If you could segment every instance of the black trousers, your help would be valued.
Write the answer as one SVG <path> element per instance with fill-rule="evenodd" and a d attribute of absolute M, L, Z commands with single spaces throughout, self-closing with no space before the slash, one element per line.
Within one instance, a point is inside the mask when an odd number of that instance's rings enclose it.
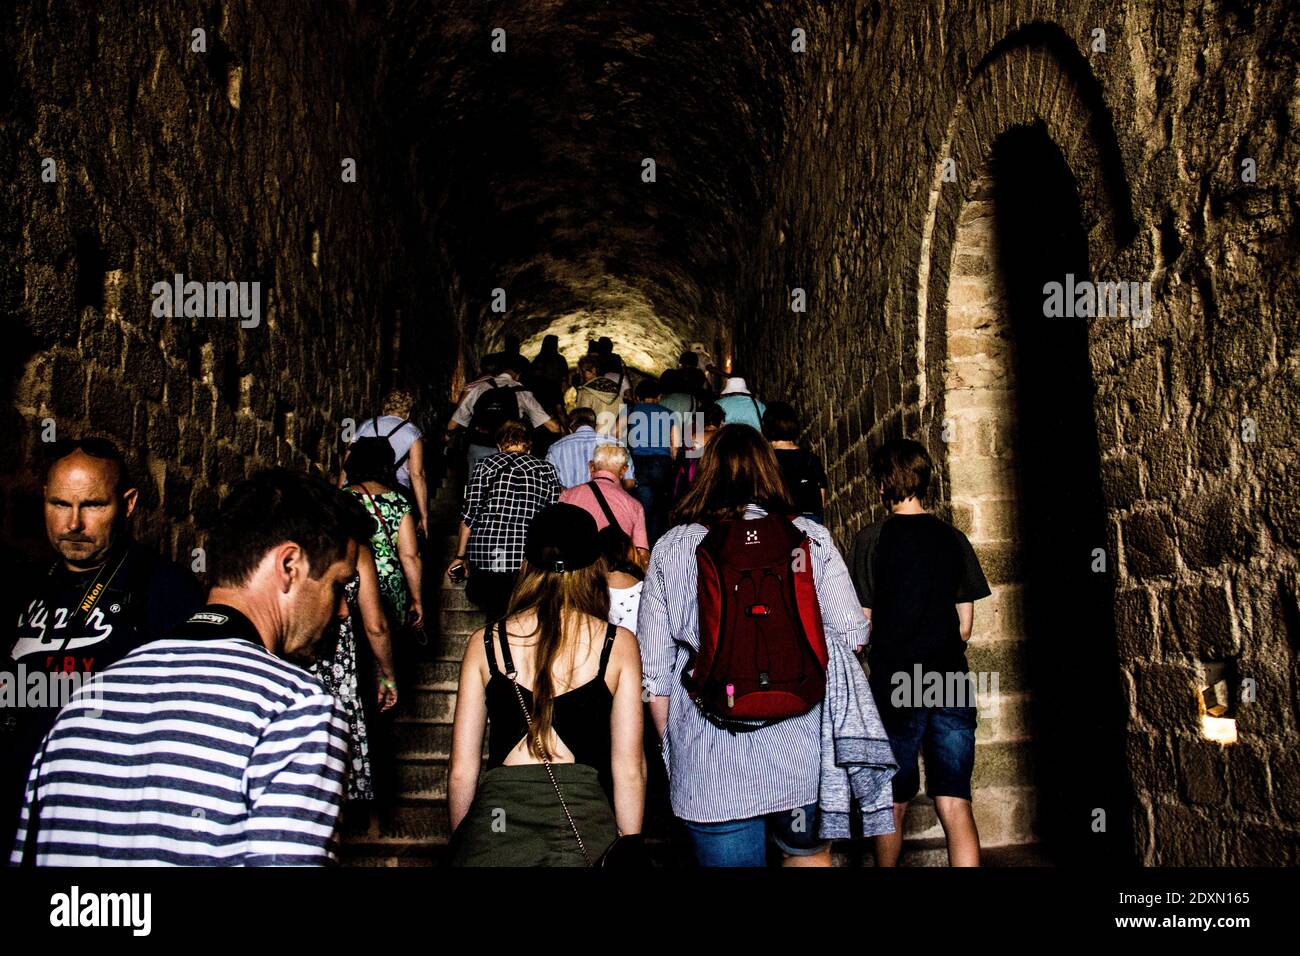
<path fill-rule="evenodd" d="M 490 622 L 504 617 L 509 600 L 517 578 L 518 570 L 506 572 L 494 572 L 470 565 L 470 572 L 466 585 L 466 595 L 470 601 L 482 610 Z"/>

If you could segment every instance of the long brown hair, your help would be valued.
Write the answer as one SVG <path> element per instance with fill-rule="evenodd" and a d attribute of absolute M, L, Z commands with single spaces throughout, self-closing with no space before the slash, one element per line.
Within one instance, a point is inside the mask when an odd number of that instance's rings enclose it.
<path fill-rule="evenodd" d="M 537 636 L 534 653 L 533 704 L 532 710 L 533 730 L 529 743 L 529 751 L 539 759 L 552 756 L 544 746 L 552 731 L 555 684 L 551 671 L 553 665 L 577 634 L 566 635 L 564 625 L 566 612 L 593 617 L 605 622 L 609 612 L 609 595 L 601 562 L 571 572 L 549 572 L 534 566 L 524 559 L 507 610 L 507 619 L 529 610 L 536 610 L 537 626 L 527 637 Z"/>
<path fill-rule="evenodd" d="M 722 427 L 708 440 L 695 478 L 687 492 L 674 508 L 671 517 L 672 524 L 696 523 L 709 524 L 743 516 L 746 506 L 754 502 L 770 513 L 791 515 L 795 509 L 771 444 L 749 424 L 733 423 Z"/>

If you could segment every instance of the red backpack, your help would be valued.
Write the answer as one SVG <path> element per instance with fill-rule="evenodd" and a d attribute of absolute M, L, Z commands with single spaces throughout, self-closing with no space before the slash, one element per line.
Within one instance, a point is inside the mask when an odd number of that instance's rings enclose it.
<path fill-rule="evenodd" d="M 699 619 L 699 651 L 689 676 L 682 674 L 689 694 L 707 720 L 734 733 L 751 731 L 809 711 L 825 698 L 827 651 L 813 579 L 809 538 L 784 516 L 770 515 L 761 518 L 727 520 L 712 527 L 697 547 Z"/>

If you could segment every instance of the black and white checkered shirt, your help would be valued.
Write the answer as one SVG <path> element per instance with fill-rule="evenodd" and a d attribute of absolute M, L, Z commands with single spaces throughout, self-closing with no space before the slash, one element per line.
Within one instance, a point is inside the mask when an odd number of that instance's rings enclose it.
<path fill-rule="evenodd" d="M 461 517 L 471 530 L 466 555 L 472 566 L 481 570 L 508 572 L 518 570 L 523 561 L 526 532 L 533 515 L 542 508 L 558 501 L 563 489 L 554 466 L 549 462 L 528 454 L 498 452 L 484 458 L 477 463 L 468 483 Z"/>

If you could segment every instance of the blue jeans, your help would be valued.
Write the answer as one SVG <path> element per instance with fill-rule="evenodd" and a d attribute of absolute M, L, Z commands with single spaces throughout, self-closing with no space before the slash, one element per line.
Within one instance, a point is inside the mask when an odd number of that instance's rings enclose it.
<path fill-rule="evenodd" d="M 944 796 L 970 800 L 975 748 L 976 711 L 974 707 L 935 707 L 895 708 L 886 703 L 879 705 L 879 712 L 899 768 L 892 781 L 894 803 L 906 803 L 916 796 L 920 786 L 919 759 L 924 758 L 927 795 L 932 798 Z"/>
<path fill-rule="evenodd" d="M 634 455 L 636 485 L 632 493 L 642 505 L 645 514 L 647 535 L 650 546 L 653 547 L 657 540 L 667 529 L 667 516 L 669 511 L 674 464 L 674 458 L 666 455 Z"/>
<path fill-rule="evenodd" d="M 806 856 L 821 852 L 828 844 L 817 836 L 819 820 L 817 803 L 749 819 L 711 823 L 683 821 L 691 839 L 698 864 L 702 867 L 764 867 L 766 863 L 766 841 L 769 833 L 784 853 L 796 856 Z"/>

